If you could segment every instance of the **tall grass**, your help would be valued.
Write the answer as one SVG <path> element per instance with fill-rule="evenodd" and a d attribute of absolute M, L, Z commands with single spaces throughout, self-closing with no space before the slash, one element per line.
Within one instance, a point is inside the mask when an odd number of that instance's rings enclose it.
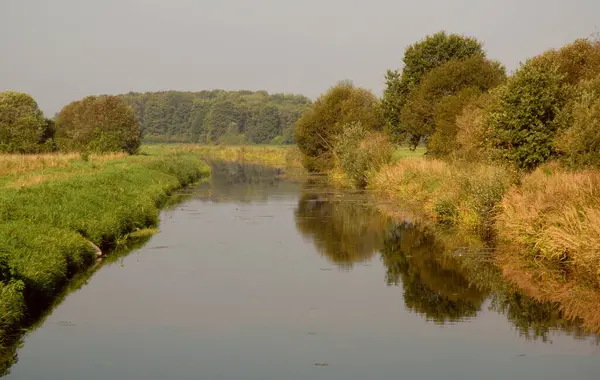
<path fill-rule="evenodd" d="M 489 237 L 493 223 L 498 211 L 496 206 L 513 181 L 513 177 L 510 172 L 500 167 L 481 164 L 472 164 L 464 162 L 450 163 L 444 161 L 424 158 L 408 160 L 401 160 L 396 163 L 382 167 L 380 171 L 373 177 L 371 187 L 380 190 L 390 198 L 411 209 L 420 211 L 439 224 L 450 225 L 481 234 L 484 237 Z"/>
<path fill-rule="evenodd" d="M 523 178 L 521 186 L 512 188 L 501 202 L 502 212 L 499 217 L 498 226 L 499 235 L 505 243 L 515 245 L 514 253 L 538 263 L 542 262 L 561 267 L 593 279 L 596 284 L 600 284 L 600 173 L 593 171 L 570 172 L 554 167 L 547 166 L 536 170 Z"/>
<path fill-rule="evenodd" d="M 13 154 L 6 154 L 0 155 L 0 176 L 4 176 L 12 174 L 29 172 L 47 168 L 67 167 L 74 161 L 81 160 L 81 155 L 76 153 L 49 153 L 45 154 L 33 154 L 29 155 Z M 126 154 L 122 153 L 111 153 L 100 155 L 90 155 L 89 160 L 93 162 L 100 162 L 125 158 Z"/>

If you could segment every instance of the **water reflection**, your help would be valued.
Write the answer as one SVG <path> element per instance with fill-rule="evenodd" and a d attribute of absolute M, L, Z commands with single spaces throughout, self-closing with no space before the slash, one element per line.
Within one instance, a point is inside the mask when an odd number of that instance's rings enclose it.
<path fill-rule="evenodd" d="M 386 237 L 381 255 L 383 262 L 387 269 L 387 282 L 391 285 L 402 285 L 404 292 L 404 300 L 406 307 L 437 323 L 454 322 L 476 316 L 487 296 L 486 292 L 482 291 L 470 283 L 455 259 L 440 254 L 442 249 L 437 242 L 434 235 L 423 231 L 409 223 L 402 223 L 389 231 Z"/>
<path fill-rule="evenodd" d="M 266 201 L 271 197 L 286 198 L 295 197 L 299 190 L 299 184 L 293 181 L 281 179 L 284 173 L 281 169 L 269 168 L 262 166 L 237 162 L 209 161 L 211 168 L 211 176 L 208 181 L 188 190 L 192 197 L 216 202 L 229 202 L 233 201 L 243 203 Z"/>
<path fill-rule="evenodd" d="M 315 182 L 309 182 L 304 188 L 295 211 L 296 226 L 303 236 L 312 240 L 318 252 L 327 258 L 331 262 L 345 269 L 351 269 L 354 263 L 361 263 L 371 260 L 375 254 L 383 248 L 384 241 L 390 221 L 375 210 L 364 203 L 364 198 L 358 200 L 355 194 L 340 192 L 319 188 Z"/>
<path fill-rule="evenodd" d="M 367 204 L 363 194 L 350 192 L 342 192 L 324 188 L 322 183 L 308 182 L 304 187 L 295 212 L 296 226 L 301 233 L 312 241 L 317 250 L 331 262 L 344 269 L 351 269 L 354 264 L 372 260 L 378 252 L 386 269 L 385 281 L 388 285 L 402 287 L 404 307 L 437 324 L 467 322 L 483 311 L 489 310 L 504 314 L 523 338 L 550 342 L 550 332 L 559 331 L 581 338 L 588 336 L 584 331 L 581 320 L 565 318 L 557 303 L 539 301 L 527 296 L 513 285 L 504 281 L 499 269 L 493 264 L 488 253 L 467 253 L 459 257 L 430 230 L 409 222 L 393 223 Z"/>

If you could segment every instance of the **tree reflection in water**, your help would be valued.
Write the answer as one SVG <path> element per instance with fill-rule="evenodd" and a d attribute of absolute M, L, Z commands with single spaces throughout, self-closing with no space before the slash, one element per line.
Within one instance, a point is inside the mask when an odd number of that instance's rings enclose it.
<path fill-rule="evenodd" d="M 580 320 L 567 320 L 557 304 L 539 301 L 527 296 L 514 285 L 503 280 L 499 269 L 486 259 L 478 255 L 468 255 L 458 257 L 430 230 L 408 222 L 394 223 L 366 204 L 360 195 L 324 189 L 314 183 L 305 187 L 295 212 L 296 224 L 299 231 L 313 242 L 318 251 L 330 261 L 347 270 L 351 269 L 354 264 L 369 261 L 379 252 L 386 271 L 386 281 L 389 286 L 402 286 L 405 307 L 437 324 L 456 323 L 474 318 L 480 312 L 487 310 L 503 313 L 525 339 L 538 339 L 547 342 L 552 331 L 558 330 L 579 337 L 587 336 L 582 327 Z"/>

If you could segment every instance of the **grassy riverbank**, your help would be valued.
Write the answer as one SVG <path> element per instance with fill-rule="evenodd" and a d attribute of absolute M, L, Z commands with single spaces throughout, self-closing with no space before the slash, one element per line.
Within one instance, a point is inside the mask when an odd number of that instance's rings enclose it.
<path fill-rule="evenodd" d="M 517 260 L 529 262 L 531 268 L 543 268 L 560 271 L 565 275 L 598 286 L 600 282 L 600 239 L 599 201 L 600 197 L 600 174 L 595 171 L 569 171 L 556 164 L 547 164 L 530 173 L 518 173 L 500 166 L 462 162 L 450 162 L 422 158 L 411 160 L 402 160 L 383 167 L 373 175 L 372 189 L 379 190 L 401 207 L 416 211 L 436 224 L 455 228 L 458 233 L 494 241 L 503 251 L 509 251 Z"/>
<path fill-rule="evenodd" d="M 181 154 L 164 154 L 166 155 L 85 157 L 55 155 L 51 157 L 0 157 L 5 172 L 11 173 L 0 180 L 0 307 L 0 347 L 4 337 L 22 327 L 48 307 L 70 278 L 95 262 L 98 247 L 106 253 L 123 243 L 130 233 L 158 223 L 159 209 L 172 191 L 209 175 L 209 168 L 194 156 Z M 11 169 L 6 169 L 6 162 L 11 162 Z"/>

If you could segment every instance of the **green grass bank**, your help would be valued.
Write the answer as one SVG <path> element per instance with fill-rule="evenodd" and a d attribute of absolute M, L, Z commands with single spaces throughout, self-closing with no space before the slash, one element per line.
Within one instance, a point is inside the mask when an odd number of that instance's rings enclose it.
<path fill-rule="evenodd" d="M 85 156 L 64 166 L 44 168 L 24 173 L 17 173 L 3 177 L 0 182 L 0 348 L 7 343 L 7 337 L 13 336 L 49 307 L 71 278 L 96 263 L 97 251 L 94 245 L 106 253 L 120 246 L 131 233 L 157 224 L 160 209 L 172 191 L 210 175 L 209 167 L 193 155 L 187 154 L 132 156 L 103 161 L 88 161 Z"/>

